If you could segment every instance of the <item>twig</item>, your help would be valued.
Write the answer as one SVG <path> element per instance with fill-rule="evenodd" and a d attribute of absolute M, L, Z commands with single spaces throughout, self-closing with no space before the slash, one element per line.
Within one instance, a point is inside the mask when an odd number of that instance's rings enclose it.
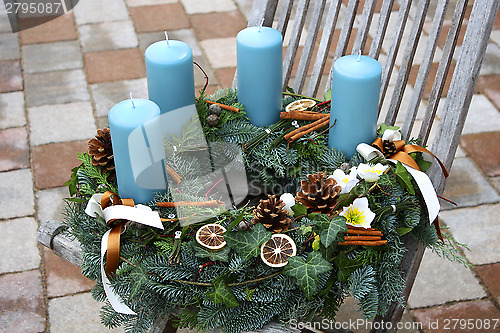
<path fill-rule="evenodd" d="M 209 79 L 207 74 L 204 70 L 198 63 L 193 61 L 194 64 L 202 71 L 205 76 L 205 80 L 206 80 L 205 84 L 202 90 L 204 93 L 209 83 Z"/>

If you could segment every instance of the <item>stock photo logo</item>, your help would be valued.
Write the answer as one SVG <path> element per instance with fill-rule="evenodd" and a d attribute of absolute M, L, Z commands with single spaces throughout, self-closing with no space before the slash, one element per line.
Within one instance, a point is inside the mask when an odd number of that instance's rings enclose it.
<path fill-rule="evenodd" d="M 13 33 L 29 29 L 45 23 L 65 14 L 72 9 L 78 4 L 79 0 L 3 0 L 4 7 L 0 6 L 0 15 L 7 15 L 10 23 L 11 29 Z"/>

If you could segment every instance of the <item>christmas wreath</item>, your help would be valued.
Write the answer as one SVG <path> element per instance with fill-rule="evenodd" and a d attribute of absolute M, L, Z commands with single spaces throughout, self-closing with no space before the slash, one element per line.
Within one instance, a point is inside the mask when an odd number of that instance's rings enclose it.
<path fill-rule="evenodd" d="M 206 330 L 220 328 L 225 332 L 238 332 L 259 329 L 272 320 L 288 324 L 293 319 L 310 320 L 315 314 L 333 320 L 339 307 L 348 295 L 353 295 L 366 319 L 385 314 L 390 302 L 402 302 L 400 297 L 404 284 L 399 268 L 404 252 L 403 237 L 412 237 L 451 260 L 464 261 L 449 236 L 431 224 L 422 193 L 412 174 L 401 164 L 386 161 L 400 148 L 392 136 L 398 136 L 397 128 L 381 125 L 377 149 L 383 152 L 369 162 L 359 153 L 348 160 L 343 153 L 329 148 L 325 127 L 329 125 L 328 102 L 304 98 L 291 92 L 284 93 L 283 104 L 286 108 L 279 122 L 266 128 L 256 127 L 249 122 L 234 90 L 224 88 L 208 98 L 202 94 L 197 101 L 198 117 L 209 147 L 194 147 L 190 123 L 185 125 L 181 135 L 165 143 L 168 171 L 175 184 L 165 193 L 158 193 L 142 210 L 160 216 L 160 226 L 152 227 L 133 222 L 125 216 L 110 218 L 101 212 L 116 206 L 138 209 L 128 200 L 119 198 L 113 171 L 113 159 L 109 129 L 99 130 L 97 136 L 89 141 L 89 151 L 79 154 L 81 165 L 73 170 L 72 178 L 67 182 L 71 195 L 65 209 L 67 232 L 78 239 L 83 249 L 82 273 L 97 282 L 91 293 L 96 300 L 106 302 L 101 311 L 101 321 L 108 328 L 124 325 L 127 332 L 145 332 L 158 317 L 173 313 L 178 326 Z M 239 156 L 243 160 L 248 180 L 260 190 L 260 196 L 253 193 L 238 205 L 226 211 L 216 192 L 200 180 L 206 166 L 233 160 Z M 180 205 L 191 206 L 211 217 L 187 225 L 176 209 Z M 118 238 L 119 254 L 113 259 L 103 256 L 103 235 Z M 430 166 L 420 150 L 407 155 L 424 172 Z M 108 300 L 113 293 L 129 311 L 117 311 Z M 200 162 L 193 150 L 209 150 L 209 162 Z M 211 149 L 217 143 L 232 143 L 221 149 Z M 109 232 L 119 225 L 118 233 Z"/>

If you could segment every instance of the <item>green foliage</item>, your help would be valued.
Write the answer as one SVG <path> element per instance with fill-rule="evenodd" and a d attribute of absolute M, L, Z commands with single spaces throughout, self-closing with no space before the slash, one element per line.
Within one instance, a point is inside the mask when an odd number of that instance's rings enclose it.
<path fill-rule="evenodd" d="M 223 278 L 218 278 L 211 282 L 215 290 L 207 292 L 207 296 L 216 304 L 224 304 L 226 307 L 231 308 L 238 307 L 239 304 L 233 293 L 226 283 Z"/>
<path fill-rule="evenodd" d="M 251 230 L 245 231 L 234 231 L 227 232 L 224 236 L 228 246 L 240 254 L 241 254 L 244 259 L 247 259 L 258 256 L 260 253 L 260 249 L 261 245 L 268 241 L 271 237 L 271 232 L 267 231 L 262 224 L 256 224 Z"/>
<path fill-rule="evenodd" d="M 212 261 L 218 261 L 227 262 L 229 259 L 230 248 L 226 246 L 222 249 L 218 251 L 211 251 L 197 244 L 196 242 L 192 241 L 191 243 L 196 252 L 196 256 L 202 258 L 208 258 Z"/>
<path fill-rule="evenodd" d="M 411 181 L 411 177 L 409 173 L 406 168 L 405 168 L 401 162 L 397 162 L 395 174 L 397 178 L 401 185 L 405 187 L 408 192 L 413 195 L 415 195 L 415 192 Z"/>
<path fill-rule="evenodd" d="M 296 278 L 298 284 L 308 299 L 313 297 L 317 290 L 317 283 L 319 274 L 327 272 L 332 269 L 331 264 L 322 257 L 320 253 L 316 252 L 312 252 L 308 255 L 307 260 L 297 256 L 288 259 L 288 265 L 284 267 L 283 273 Z"/>
<path fill-rule="evenodd" d="M 338 268 L 338 277 L 339 281 L 346 282 L 347 282 L 351 274 L 352 273 L 363 265 L 361 261 L 350 259 L 342 252 L 334 259 L 334 263 Z"/>
<path fill-rule="evenodd" d="M 322 214 L 318 214 L 314 219 L 316 228 L 316 232 L 319 234 L 321 243 L 326 247 L 328 247 L 332 244 L 338 240 L 339 233 L 343 232 L 347 232 L 346 218 L 342 216 L 335 216 L 332 220 L 326 215 Z"/>

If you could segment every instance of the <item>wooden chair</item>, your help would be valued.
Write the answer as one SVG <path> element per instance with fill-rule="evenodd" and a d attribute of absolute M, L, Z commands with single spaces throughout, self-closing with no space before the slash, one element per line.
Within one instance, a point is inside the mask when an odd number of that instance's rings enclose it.
<path fill-rule="evenodd" d="M 471 5 L 468 0 L 377 0 L 366 0 L 361 2 L 357 0 L 254 0 L 248 26 L 273 26 L 283 33 L 291 36 L 284 54 L 283 87 L 290 86 L 297 92 L 309 96 L 318 95 L 331 86 L 332 74 L 330 67 L 334 61 L 349 52 L 355 54 L 360 50 L 381 62 L 383 67 L 379 122 L 401 125 L 403 136 L 408 137 L 412 132 L 439 157 L 450 170 L 456 152 L 488 41 L 499 6 L 500 0 L 478 0 L 474 2 L 467 24 L 464 40 L 460 50 L 456 47 L 460 30 L 465 24 L 466 13 Z M 60 235 L 61 224 L 53 221 L 48 221 L 40 227 L 39 241 L 52 249 L 57 254 L 78 265 L 81 261 L 80 246 Z M 401 266 L 406 285 L 403 295 L 406 301 L 411 289 L 424 252 L 423 246 L 407 238 L 405 245 L 408 249 Z M 431 27 L 420 63 L 407 108 L 401 111 L 404 94 L 409 91 L 408 81 L 417 52 L 419 41 L 423 42 L 423 29 L 430 5 L 435 6 L 432 22 L 427 22 Z M 435 78 L 429 75 L 444 22 L 452 12 L 451 24 L 441 54 Z M 453 59 L 457 59 L 451 82 L 443 108 L 438 121 L 436 115 Z M 396 323 L 400 320 L 404 308 L 394 303 L 385 316 L 374 320 Z M 430 169 L 430 176 L 439 194 L 444 190 L 444 179 L 439 168 Z M 426 108 L 421 106 L 425 85 L 434 80 Z M 150 332 L 161 332 L 166 323 L 166 318 L 161 318 Z M 271 324 L 259 332 L 285 332 L 281 327 Z M 336 28 L 340 29 L 337 45 L 331 45 Z M 433 127 L 437 126 L 432 143 L 428 141 Z M 424 115 L 415 127 L 419 108 Z M 307 34 L 303 47 L 300 42 L 304 29 Z M 373 19 L 378 4 L 380 10 L 377 21 Z M 353 42 L 352 49 L 348 50 L 349 41 Z M 353 34 L 356 21 L 358 31 Z M 370 34 L 372 39 L 371 43 L 367 43 Z M 395 83 L 390 86 L 391 76 Z M 381 329 L 372 332 L 387 332 Z M 285 330 L 290 333 L 298 330 Z M 454 9 L 450 2 L 456 3 Z M 400 8 L 392 11 L 396 5 Z M 408 19 L 412 15 L 413 23 Z M 393 25 L 388 29 L 390 21 Z M 401 53 L 399 63 L 397 57 Z"/>

